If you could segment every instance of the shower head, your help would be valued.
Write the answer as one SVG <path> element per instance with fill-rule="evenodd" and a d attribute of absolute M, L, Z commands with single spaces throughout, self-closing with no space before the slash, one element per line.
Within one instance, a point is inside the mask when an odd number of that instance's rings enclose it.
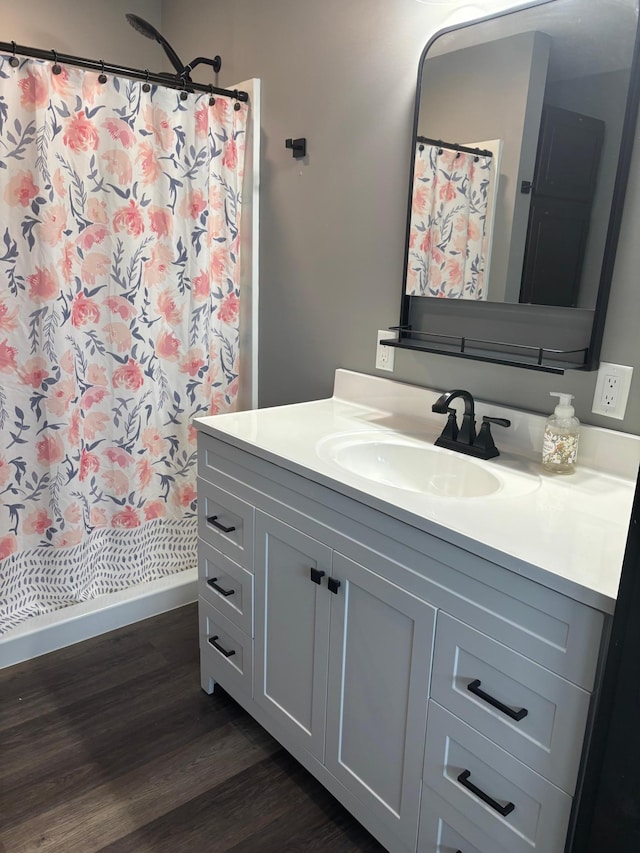
<path fill-rule="evenodd" d="M 165 38 L 149 23 L 142 18 L 134 14 L 128 13 L 125 16 L 129 24 L 138 32 L 142 35 L 157 42 L 161 45 L 174 68 L 179 75 L 184 75 L 185 71 L 185 67 L 174 50 Z M 188 71 L 186 76 L 188 80 Z"/>
<path fill-rule="evenodd" d="M 127 13 L 125 16 L 130 25 L 145 37 L 155 40 L 161 38 L 161 37 L 157 30 L 149 23 L 135 14 Z"/>

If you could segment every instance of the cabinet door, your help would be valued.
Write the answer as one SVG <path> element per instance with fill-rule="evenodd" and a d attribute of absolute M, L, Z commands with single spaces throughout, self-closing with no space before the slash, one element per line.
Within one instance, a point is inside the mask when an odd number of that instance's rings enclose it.
<path fill-rule="evenodd" d="M 283 734 L 282 743 L 293 750 L 302 747 L 322 761 L 324 748 L 330 599 L 326 584 L 331 568 L 331 552 L 329 548 L 289 526 L 261 512 L 257 512 L 255 546 L 255 643 L 254 700 L 268 712 Z M 317 584 L 311 577 L 311 569 L 325 573 Z"/>
<path fill-rule="evenodd" d="M 333 578 L 341 583 L 332 598 L 325 765 L 346 787 L 378 814 L 403 842 L 414 850 L 416 845 L 430 669 L 435 625 L 435 609 L 360 565 L 334 552 L 333 559 Z"/>

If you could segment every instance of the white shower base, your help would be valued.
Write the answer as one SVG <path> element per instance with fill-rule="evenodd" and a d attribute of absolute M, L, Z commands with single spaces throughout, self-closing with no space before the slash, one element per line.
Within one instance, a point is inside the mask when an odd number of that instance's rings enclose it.
<path fill-rule="evenodd" d="M 94 599 L 31 618 L 20 624 L 0 638 L 0 668 L 10 666 L 167 611 L 197 600 L 197 569 L 193 568 L 117 592 L 100 596 Z"/>

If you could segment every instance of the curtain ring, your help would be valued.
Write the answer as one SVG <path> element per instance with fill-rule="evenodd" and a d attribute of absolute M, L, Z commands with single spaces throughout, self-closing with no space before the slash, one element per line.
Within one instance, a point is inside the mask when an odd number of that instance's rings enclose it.
<path fill-rule="evenodd" d="M 182 90 L 180 93 L 180 100 L 184 101 L 187 100 L 188 96 L 188 92 L 186 90 Z"/>
<path fill-rule="evenodd" d="M 150 73 L 148 69 L 145 69 L 146 77 L 145 81 L 142 86 L 142 91 L 146 93 L 147 93 L 151 90 L 151 86 L 149 82 L 149 77 Z"/>
<path fill-rule="evenodd" d="M 477 154 L 474 158 L 474 162 L 479 162 L 479 157 Z"/>
<path fill-rule="evenodd" d="M 456 155 L 455 159 L 459 159 L 461 155 L 461 152 L 458 151 L 456 154 Z"/>
<path fill-rule="evenodd" d="M 213 91 L 213 85 L 209 84 L 210 97 L 209 98 L 209 106 L 214 106 L 216 102 Z"/>
<path fill-rule="evenodd" d="M 234 98 L 236 99 L 236 103 L 234 105 L 234 110 L 238 112 L 241 108 L 241 104 L 239 102 L 238 97 L 239 99 L 239 94 L 238 90 L 234 90 Z"/>
<path fill-rule="evenodd" d="M 420 144 L 419 146 L 419 150 L 420 152 L 424 151 L 424 147 L 425 148 L 424 144 Z"/>
<path fill-rule="evenodd" d="M 12 43 L 13 54 L 10 59 L 9 61 L 11 66 L 15 68 L 19 65 L 19 61 L 16 55 L 16 42 L 12 40 L 11 45 Z"/>
<path fill-rule="evenodd" d="M 108 78 L 107 77 L 104 71 L 104 60 L 100 59 L 101 67 L 101 72 L 98 77 L 98 82 L 102 84 L 106 83 Z"/>
<path fill-rule="evenodd" d="M 62 69 L 58 63 L 57 56 L 57 52 L 52 49 L 51 51 L 53 58 L 54 64 L 52 68 L 52 73 L 56 75 L 61 74 Z"/>

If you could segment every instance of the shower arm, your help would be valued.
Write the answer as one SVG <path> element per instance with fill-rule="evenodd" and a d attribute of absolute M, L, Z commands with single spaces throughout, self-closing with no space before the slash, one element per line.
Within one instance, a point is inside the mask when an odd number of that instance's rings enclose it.
<path fill-rule="evenodd" d="M 220 55 L 210 58 L 201 56 L 197 57 L 184 66 L 176 53 L 168 42 L 158 34 L 156 40 L 163 48 L 168 58 L 176 71 L 176 76 L 187 83 L 192 83 L 190 75 L 191 71 L 198 65 L 206 65 L 212 68 L 214 73 L 218 73 L 221 67 L 222 61 Z"/>
<path fill-rule="evenodd" d="M 181 76 L 185 76 L 188 80 L 191 71 L 198 65 L 204 64 L 210 66 L 215 73 L 219 72 L 222 62 L 221 57 L 218 55 L 212 58 L 203 57 L 201 56 L 194 59 L 185 66 L 182 72 L 179 72 Z"/>

